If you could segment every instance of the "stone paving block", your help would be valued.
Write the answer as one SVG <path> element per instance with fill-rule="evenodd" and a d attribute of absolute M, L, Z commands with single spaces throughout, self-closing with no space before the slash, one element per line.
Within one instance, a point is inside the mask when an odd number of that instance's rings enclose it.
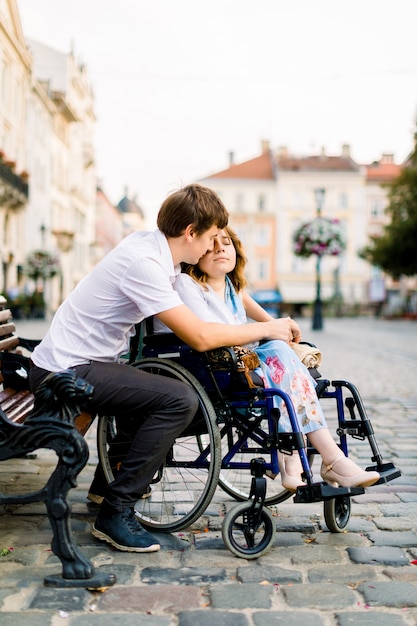
<path fill-rule="evenodd" d="M 409 502 L 412 503 L 417 503 L 417 491 L 415 492 L 408 493 L 406 492 L 402 492 L 398 494 L 400 500 L 405 503 Z"/>
<path fill-rule="evenodd" d="M 405 517 L 412 516 L 417 517 L 417 502 L 407 503 L 401 503 L 395 504 L 387 504 L 381 505 L 381 510 L 384 516 L 391 517 L 395 516 L 400 517 L 407 516 Z"/>
<path fill-rule="evenodd" d="M 404 489 L 407 491 L 414 491 L 417 486 L 417 481 L 415 476 L 416 472 L 415 465 L 415 459 L 409 461 L 415 466 L 407 468 L 409 469 L 399 468 L 402 472 L 402 476 L 395 479 L 395 485 L 398 491 Z"/>
<path fill-rule="evenodd" d="M 239 585 L 233 584 L 212 587 L 209 589 L 212 607 L 218 609 L 248 609 L 246 608 L 258 609 L 262 608 L 267 609 L 271 608 L 272 596 L 277 590 L 271 585 L 264 585 L 248 583 L 244 583 Z"/>
<path fill-rule="evenodd" d="M 325 626 L 325 621 L 321 615 L 310 611 L 306 612 L 290 610 L 292 611 L 283 611 L 281 612 L 272 610 L 267 612 L 257 612 L 252 615 L 252 618 L 255 626 L 300 626 L 300 624 L 304 624 L 306 626 Z"/>
<path fill-rule="evenodd" d="M 218 610 L 195 610 L 181 612 L 178 617 L 178 626 L 249 626 L 250 622 L 245 614 L 227 611 L 229 612 Z"/>
<path fill-rule="evenodd" d="M 313 583 L 306 585 L 279 586 L 287 602 L 290 607 L 305 608 L 313 608 L 323 610 L 337 610 L 352 607 L 357 603 L 357 597 L 354 592 L 345 585 L 322 583 Z"/>
<path fill-rule="evenodd" d="M 44 578 L 49 575 L 62 575 L 62 565 L 58 561 L 55 567 L 47 566 L 37 566 L 22 568 L 21 570 L 10 573 L 10 579 L 17 588 L 20 589 L 26 588 L 31 586 L 42 587 Z"/>
<path fill-rule="evenodd" d="M 172 621 L 169 616 L 155 615 L 142 615 L 142 613 L 138 619 L 138 615 L 134 614 L 120 613 L 121 614 L 114 613 L 110 614 L 96 613 L 89 612 L 91 613 L 74 616 L 70 618 L 69 624 L 72 626 L 138 626 L 139 623 L 142 626 L 172 626 Z"/>
<path fill-rule="evenodd" d="M 362 565 L 344 564 L 343 566 L 339 567 L 320 566 L 309 569 L 308 574 L 308 580 L 313 583 L 323 582 L 345 584 L 357 584 L 365 580 L 375 580 L 377 577 L 377 573 L 376 568 L 366 565 Z"/>
<path fill-rule="evenodd" d="M 320 519 L 323 515 L 323 502 L 294 503 L 293 497 L 291 497 L 285 501 L 274 506 L 276 510 L 278 519 L 283 518 L 290 518 L 296 517 L 300 519 L 305 518 L 309 519 L 314 522 Z"/>
<path fill-rule="evenodd" d="M 363 595 L 365 602 L 371 606 L 394 607 L 394 608 L 409 607 L 417 607 L 417 584 L 401 582 L 391 581 L 389 582 L 380 582 L 364 583 L 358 586 L 357 590 Z"/>
<path fill-rule="evenodd" d="M 113 564 L 104 565 L 95 568 L 96 573 L 111 573 L 116 575 L 117 585 L 127 585 L 132 584 L 135 579 L 136 575 L 137 568 L 131 565 L 117 564 L 113 563 Z"/>
<path fill-rule="evenodd" d="M 352 532 L 349 527 L 348 531 L 340 533 L 334 533 L 327 531 L 320 532 L 312 536 L 316 545 L 331 546 L 342 548 L 346 548 L 348 546 L 360 546 L 369 545 L 369 541 L 362 531 L 356 532 Z"/>
<path fill-rule="evenodd" d="M 242 567 L 238 568 L 237 575 L 238 580 L 244 583 L 259 583 L 265 581 L 271 583 L 278 583 L 282 584 L 289 583 L 297 583 L 302 582 L 303 577 L 301 572 L 282 568 L 277 566 L 272 566 L 260 565 L 255 567 Z"/>
<path fill-rule="evenodd" d="M 241 561 L 223 546 L 223 549 L 219 550 L 213 549 L 205 553 L 204 558 L 204 566 L 209 568 L 222 567 L 228 570 L 235 570 L 237 564 L 241 562 Z M 184 566 L 191 567 L 200 567 L 202 563 L 202 553 L 200 549 L 198 550 L 192 549 L 181 555 L 181 561 Z"/>
<path fill-rule="evenodd" d="M 42 556 L 42 561 L 48 553 L 44 550 L 40 549 L 39 546 L 32 546 L 10 546 L 10 553 L 0 557 L 1 566 L 4 567 L 5 564 L 10 563 L 14 563 L 25 566 L 32 566 L 39 562 Z"/>
<path fill-rule="evenodd" d="M 383 570 L 383 574 L 393 580 L 400 582 L 417 582 L 417 569 L 415 565 L 410 565 L 410 567 L 399 567 L 401 568 L 390 567 Z"/>
<path fill-rule="evenodd" d="M 310 535 L 298 532 L 281 532 L 277 531 L 276 538 L 272 546 L 278 547 L 282 547 L 298 545 L 303 545 L 305 541 L 306 536 Z"/>
<path fill-rule="evenodd" d="M 416 518 L 412 516 L 396 517 L 386 517 L 384 516 L 373 520 L 376 527 L 381 530 L 395 531 L 399 531 L 414 530 L 417 528 L 417 522 Z"/>
<path fill-rule="evenodd" d="M 49 611 L 53 610 L 68 613 L 79 611 L 83 611 L 91 598 L 90 592 L 83 589 L 67 589 L 45 588 L 40 588 L 35 593 L 29 604 L 28 609 L 46 610 Z"/>
<path fill-rule="evenodd" d="M 359 516 L 364 517 L 366 521 L 366 519 L 371 519 L 382 515 L 380 508 L 381 504 L 372 503 L 360 502 L 362 503 L 355 502 L 351 502 L 351 519 L 354 518 L 359 520 Z"/>
<path fill-rule="evenodd" d="M 40 614 L 35 612 L 27 611 L 23 613 L 18 613 L 14 612 L 8 613 L 0 613 L 0 620 L 1 626 L 26 626 L 28 623 L 31 626 L 49 626 L 52 622 L 54 618 L 54 613 L 46 612 L 46 611 Z"/>
<path fill-rule="evenodd" d="M 396 493 L 381 491 L 382 492 L 377 492 L 373 489 L 360 496 L 355 496 L 351 498 L 351 502 L 355 504 L 355 512 L 356 510 L 356 505 L 361 506 L 361 505 L 387 503 L 395 503 L 399 502 L 399 497 Z"/>
<path fill-rule="evenodd" d="M 1 588 L 0 589 L 0 610 L 3 606 L 3 603 L 5 598 L 7 598 L 10 594 L 12 589 L 14 592 L 14 583 L 10 582 L 7 586 L 6 584 Z"/>
<path fill-rule="evenodd" d="M 416 545 L 414 549 L 414 547 L 409 549 L 408 552 L 412 557 L 412 559 L 417 559 L 417 547 Z"/>
<path fill-rule="evenodd" d="M 277 533 L 292 532 L 296 532 L 306 534 L 315 532 L 318 528 L 316 523 L 304 518 L 297 518 L 295 517 L 291 519 L 287 519 L 281 518 L 277 519 L 276 526 Z"/>
<path fill-rule="evenodd" d="M 142 570 L 140 577 L 143 582 L 154 584 L 158 583 L 178 585 L 199 585 L 219 582 L 226 579 L 226 570 L 219 568 L 197 568 L 183 567 L 174 569 L 164 568 L 155 568 L 149 567 Z"/>
<path fill-rule="evenodd" d="M 406 626 L 407 622 L 406 623 L 401 615 L 390 613 L 388 614 L 381 611 L 371 611 L 367 609 L 363 611 L 341 613 L 337 613 L 336 618 L 338 626 Z"/>
<path fill-rule="evenodd" d="M 374 547 L 362 548 L 352 547 L 347 549 L 350 558 L 353 562 L 358 563 L 380 565 L 391 565 L 395 566 L 408 565 L 408 559 L 405 553 L 402 549 L 395 547 L 380 547 L 376 546 Z"/>
<path fill-rule="evenodd" d="M 341 550 L 331 546 L 327 546 L 310 544 L 306 544 L 301 547 L 294 547 L 291 551 L 290 557 L 293 564 L 325 562 L 326 563 L 340 563 L 341 559 Z"/>
<path fill-rule="evenodd" d="M 224 550 L 227 554 L 227 548 L 226 548 L 220 533 L 216 534 L 210 533 L 206 535 L 197 535 L 195 538 L 195 548 L 198 550 Z"/>
<path fill-rule="evenodd" d="M 375 546 L 395 546 L 399 548 L 402 547 L 412 547 L 417 546 L 417 535 L 415 532 L 407 531 L 381 531 L 370 533 L 369 538 Z"/>
<path fill-rule="evenodd" d="M 155 585 L 120 587 L 116 586 L 109 589 L 103 595 L 98 598 L 97 607 L 98 611 L 118 612 L 125 611 L 131 613 L 151 614 L 156 613 L 168 614 L 172 613 L 176 614 L 183 610 L 203 607 L 208 605 L 209 601 L 205 594 L 203 589 L 196 587 L 175 585 Z"/>

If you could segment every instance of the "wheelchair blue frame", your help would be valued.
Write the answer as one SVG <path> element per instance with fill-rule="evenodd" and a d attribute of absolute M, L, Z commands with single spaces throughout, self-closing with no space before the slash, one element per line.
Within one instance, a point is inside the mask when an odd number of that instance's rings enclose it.
<path fill-rule="evenodd" d="M 187 528 L 203 515 L 218 485 L 234 499 L 242 502 L 240 512 L 247 521 L 239 524 L 239 533 L 244 526 L 245 542 L 248 537 L 248 519 L 255 519 L 269 530 L 271 525 L 268 515 L 261 512 L 265 505 L 276 505 L 295 494 L 278 487 L 274 478 L 279 474 L 278 451 L 299 454 L 304 473 L 305 486 L 298 488 L 293 502 L 324 502 L 324 515 L 327 526 L 333 532 L 341 532 L 347 525 L 350 515 L 350 497 L 364 492 L 363 488 L 335 487 L 322 482 L 314 482 L 311 461 L 316 452 L 312 447 L 306 448 L 303 435 L 290 397 L 278 388 L 232 388 L 233 369 L 214 370 L 206 354 L 197 352 L 170 334 L 143 336 L 139 360 L 131 365 L 156 373 L 176 377 L 193 385 L 199 397 L 201 426 L 197 420 L 176 442 L 151 487 L 151 498 L 138 502 L 137 513 L 144 526 L 171 532 Z M 319 398 L 335 400 L 338 424 L 336 432 L 340 441 L 340 448 L 348 456 L 348 437 L 368 441 L 372 452 L 370 469 L 375 469 L 382 475 L 378 484 L 390 481 L 402 474 L 392 463 L 384 463 L 378 447 L 373 429 L 356 386 L 346 381 L 319 379 L 318 384 Z M 281 433 L 278 428 L 279 410 L 273 406 L 276 395 L 280 397 L 286 405 L 292 429 L 291 433 Z M 108 445 L 108 418 L 100 418 L 99 433 L 99 454 L 105 468 Z M 226 545 L 237 555 L 247 555 L 245 546 L 234 546 L 230 520 L 225 532 Z M 260 469 L 267 475 L 264 496 L 259 495 Z M 256 488 L 252 487 L 254 462 L 256 466 Z M 258 555 L 257 547 L 252 545 L 250 555 Z M 261 543 L 263 551 L 268 543 L 264 537 Z M 252 513 L 256 503 L 257 515 Z M 108 480 L 113 479 L 109 470 Z M 346 417 L 345 406 L 350 413 Z"/>

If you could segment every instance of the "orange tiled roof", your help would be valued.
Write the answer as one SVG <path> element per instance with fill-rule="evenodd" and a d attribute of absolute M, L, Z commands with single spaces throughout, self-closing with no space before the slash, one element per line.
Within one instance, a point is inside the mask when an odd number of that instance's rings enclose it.
<path fill-rule="evenodd" d="M 278 157 L 278 170 L 295 171 L 356 171 L 359 169 L 359 165 L 353 161 L 350 157 L 318 155 L 320 156 L 308 156 L 304 157 L 286 156 Z"/>
<path fill-rule="evenodd" d="M 402 169 L 402 166 L 391 162 L 386 162 L 380 161 L 367 166 L 367 180 L 370 181 L 383 182 L 387 182 L 391 181 L 397 177 L 400 173 Z"/>
<path fill-rule="evenodd" d="M 272 156 L 268 150 L 266 152 L 257 157 L 239 164 L 233 164 L 227 169 L 209 176 L 208 178 L 237 178 L 254 179 L 275 180 L 275 169 Z"/>

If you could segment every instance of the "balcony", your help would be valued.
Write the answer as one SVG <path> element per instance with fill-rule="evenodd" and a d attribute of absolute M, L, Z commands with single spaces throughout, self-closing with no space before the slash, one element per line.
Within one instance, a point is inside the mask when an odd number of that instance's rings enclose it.
<path fill-rule="evenodd" d="M 12 164 L 0 158 L 0 206 L 15 209 L 22 207 L 27 203 L 29 187 L 26 176 L 18 175 L 14 173 Z"/>

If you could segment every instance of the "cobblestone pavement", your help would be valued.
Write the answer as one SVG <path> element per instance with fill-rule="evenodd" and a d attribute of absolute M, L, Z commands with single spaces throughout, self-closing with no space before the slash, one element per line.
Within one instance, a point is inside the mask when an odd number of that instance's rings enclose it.
<path fill-rule="evenodd" d="M 226 548 L 221 537 L 222 511 L 234 503 L 218 489 L 212 502 L 193 531 L 160 536 L 162 551 L 148 555 L 118 552 L 93 538 L 88 530 L 95 512 L 87 506 L 86 495 L 96 459 L 94 432 L 89 433 L 91 455 L 88 465 L 79 476 L 78 487 L 71 491 L 73 527 L 77 542 L 96 567 L 117 573 L 117 584 L 103 593 L 74 589 L 53 589 L 42 586 L 44 575 L 61 572 L 60 564 L 50 550 L 51 532 L 43 503 L 16 507 L 0 517 L 0 548 L 13 548 L 9 555 L 0 558 L 0 625 L 5 626 L 29 623 L 33 626 L 68 624 L 86 625 L 196 626 L 272 626 L 284 623 L 288 626 L 401 626 L 417 624 L 417 566 L 411 562 L 417 559 L 417 322 L 362 318 L 325 320 L 323 331 L 311 332 L 309 319 L 300 321 L 304 336 L 318 345 L 325 354 L 321 372 L 329 379 L 347 379 L 358 387 L 373 425 L 378 443 L 385 461 L 392 461 L 402 470 L 402 476 L 387 484 L 367 489 L 365 494 L 352 498 L 352 514 L 346 532 L 330 534 L 323 520 L 322 503 L 296 504 L 290 499 L 276 507 L 277 535 L 273 546 L 263 557 L 253 560 L 237 559 Z M 10 488 L 13 483 L 32 485 L 49 474 L 52 458 L 42 450 L 35 459 L 18 459 L 0 464 L 0 489 Z M 42 337 L 46 324 L 41 322 L 17 322 L 21 336 Z M 349 442 L 350 454 L 365 466 L 369 461 L 369 448 L 365 442 Z"/>

